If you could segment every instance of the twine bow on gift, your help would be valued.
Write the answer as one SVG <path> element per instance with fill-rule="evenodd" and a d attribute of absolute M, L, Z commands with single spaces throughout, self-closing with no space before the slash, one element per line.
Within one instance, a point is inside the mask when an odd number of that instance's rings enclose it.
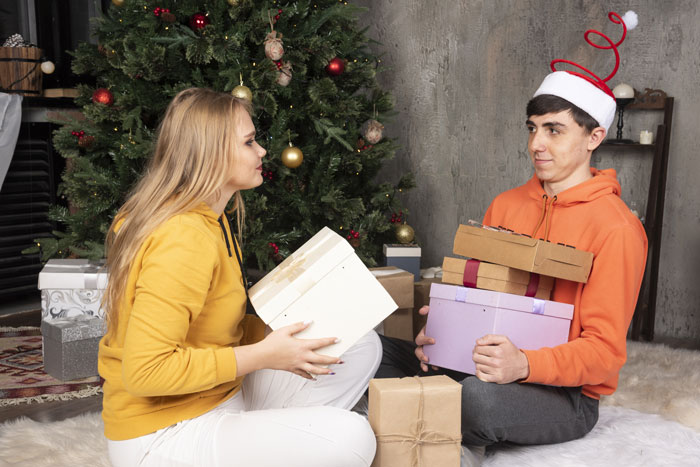
<path fill-rule="evenodd" d="M 411 443 L 411 467 L 421 467 L 421 449 L 423 445 L 436 445 L 457 444 L 461 443 L 461 436 L 454 437 L 444 433 L 433 431 L 428 431 L 425 426 L 425 420 L 423 419 L 424 405 L 424 389 L 422 380 L 418 376 L 414 376 L 420 387 L 417 419 L 415 424 L 408 435 L 403 433 L 383 434 L 376 435 L 377 442 L 386 444 L 393 443 Z"/>

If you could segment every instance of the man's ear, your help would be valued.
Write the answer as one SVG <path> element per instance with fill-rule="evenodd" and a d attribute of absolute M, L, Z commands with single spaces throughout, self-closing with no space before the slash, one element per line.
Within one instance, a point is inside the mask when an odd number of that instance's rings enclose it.
<path fill-rule="evenodd" d="M 589 136 L 589 140 L 587 149 L 590 151 L 596 150 L 603 141 L 607 133 L 606 129 L 602 127 L 597 127 L 592 130 Z"/>

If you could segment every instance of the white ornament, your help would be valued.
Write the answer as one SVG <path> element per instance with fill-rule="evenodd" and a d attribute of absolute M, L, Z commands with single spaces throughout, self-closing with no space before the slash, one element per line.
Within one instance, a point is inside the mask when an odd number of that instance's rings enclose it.
<path fill-rule="evenodd" d="M 55 70 L 55 66 L 53 62 L 49 61 L 46 61 L 41 63 L 41 71 L 45 74 L 52 74 Z"/>
<path fill-rule="evenodd" d="M 292 76 L 292 68 L 291 63 L 287 62 L 282 64 L 284 65 L 278 70 L 278 76 L 276 80 L 277 84 L 281 86 L 285 87 L 291 82 Z"/>
<path fill-rule="evenodd" d="M 282 38 L 282 34 L 278 34 L 277 31 L 272 31 L 266 36 L 265 45 L 265 53 L 268 58 L 274 61 L 280 60 L 284 54 L 284 50 L 281 38 Z"/>

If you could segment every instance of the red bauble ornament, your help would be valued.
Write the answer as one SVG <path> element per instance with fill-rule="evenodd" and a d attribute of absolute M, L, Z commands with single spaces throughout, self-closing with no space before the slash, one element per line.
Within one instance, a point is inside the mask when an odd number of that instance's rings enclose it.
<path fill-rule="evenodd" d="M 338 76 L 344 72 L 345 64 L 344 60 L 336 57 L 332 59 L 329 63 L 326 68 L 327 73 L 332 76 Z"/>
<path fill-rule="evenodd" d="M 202 13 L 196 13 L 191 16 L 189 21 L 189 25 L 192 29 L 196 31 L 201 29 L 210 23 L 208 16 Z"/>
<path fill-rule="evenodd" d="M 108 106 L 112 105 L 114 101 L 114 97 L 112 93 L 108 89 L 104 88 L 99 88 L 94 91 L 92 98 L 93 102 L 103 104 Z"/>

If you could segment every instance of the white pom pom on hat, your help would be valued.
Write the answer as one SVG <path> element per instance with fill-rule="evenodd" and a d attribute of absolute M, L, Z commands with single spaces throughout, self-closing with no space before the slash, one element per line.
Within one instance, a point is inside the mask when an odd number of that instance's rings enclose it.
<path fill-rule="evenodd" d="M 616 102 L 611 90 L 606 83 L 616 72 L 619 65 L 619 56 L 617 52 L 615 70 L 605 79 L 600 78 L 585 68 L 571 61 L 558 59 L 551 62 L 551 68 L 553 72 L 547 75 L 533 97 L 545 94 L 552 95 L 565 99 L 583 110 L 598 122 L 600 126 L 608 130 L 614 120 L 616 109 Z M 627 31 L 634 29 L 638 24 L 638 15 L 633 11 L 628 11 L 621 17 L 616 13 L 611 13 L 607 16 L 611 21 L 617 24 L 623 23 L 623 36 L 617 43 L 598 31 L 587 31 L 584 37 L 589 44 L 600 49 L 616 49 L 624 41 Z M 557 71 L 554 64 L 562 62 L 575 66 L 591 77 L 587 76 L 579 72 L 567 71 Z M 609 46 L 601 46 L 593 44 L 588 38 L 589 33 L 594 33 L 608 41 Z"/>
<path fill-rule="evenodd" d="M 635 12 L 630 10 L 625 13 L 622 17 L 622 19 L 628 31 L 635 29 L 638 24 L 638 16 Z"/>

